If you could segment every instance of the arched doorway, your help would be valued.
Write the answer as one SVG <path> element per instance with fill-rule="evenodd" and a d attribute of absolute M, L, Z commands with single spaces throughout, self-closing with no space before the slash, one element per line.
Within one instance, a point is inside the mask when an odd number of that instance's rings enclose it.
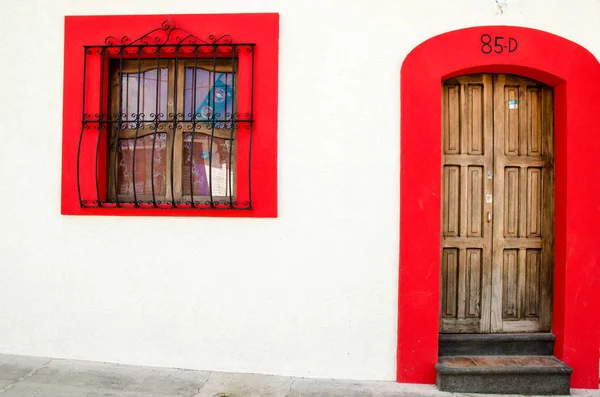
<path fill-rule="evenodd" d="M 600 158 L 600 98 L 600 65 L 593 55 L 582 47 L 561 37 L 533 29 L 501 26 L 464 29 L 443 34 L 428 40 L 414 49 L 404 61 L 401 76 L 401 174 L 398 347 L 397 380 L 403 382 L 434 383 L 439 330 L 440 300 L 442 157 L 441 113 L 442 81 L 459 76 L 476 73 L 495 73 L 519 75 L 548 85 L 554 92 L 554 137 L 555 209 L 553 263 L 553 284 L 554 298 L 551 328 L 556 337 L 555 354 L 573 368 L 572 387 L 598 388 L 598 353 L 600 345 L 600 257 L 600 212 L 597 208 L 600 197 L 600 184 L 590 183 L 590 176 L 597 167 L 595 159 Z"/>

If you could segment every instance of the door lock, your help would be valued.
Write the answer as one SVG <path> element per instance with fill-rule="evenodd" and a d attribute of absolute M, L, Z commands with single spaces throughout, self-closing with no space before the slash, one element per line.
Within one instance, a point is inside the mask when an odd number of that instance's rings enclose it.
<path fill-rule="evenodd" d="M 490 223 L 492 219 L 491 211 L 490 213 L 488 210 L 487 215 L 487 223 Z"/>

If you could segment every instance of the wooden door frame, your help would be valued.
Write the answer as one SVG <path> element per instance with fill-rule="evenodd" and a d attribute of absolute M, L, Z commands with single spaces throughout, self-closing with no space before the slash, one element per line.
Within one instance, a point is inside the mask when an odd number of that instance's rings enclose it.
<path fill-rule="evenodd" d="M 401 72 L 401 117 L 400 230 L 397 377 L 398 382 L 435 383 L 435 366 L 438 356 L 440 263 L 441 123 L 441 86 L 444 79 L 472 73 L 504 73 L 520 75 L 554 87 L 555 162 L 555 203 L 554 294 L 552 332 L 556 335 L 555 354 L 574 369 L 571 387 L 598 389 L 598 365 L 600 342 L 600 231 L 600 212 L 597 204 L 600 200 L 600 184 L 591 183 L 600 153 L 600 63 L 589 51 L 577 44 L 556 35 L 529 28 L 501 26 L 486 26 L 457 30 L 434 37 L 417 46 L 404 60 Z M 486 43 L 499 44 L 489 52 Z M 592 173 L 591 178 L 585 176 L 589 169 Z"/>

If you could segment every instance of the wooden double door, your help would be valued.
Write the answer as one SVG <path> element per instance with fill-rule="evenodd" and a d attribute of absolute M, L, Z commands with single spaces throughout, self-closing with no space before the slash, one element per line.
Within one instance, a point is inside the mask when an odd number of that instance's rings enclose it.
<path fill-rule="evenodd" d="M 443 83 L 443 134 L 441 274 L 440 333 L 543 332 L 551 329 L 554 210 L 553 143 L 553 89 L 533 80 L 512 75 L 482 74 L 449 79 Z"/>

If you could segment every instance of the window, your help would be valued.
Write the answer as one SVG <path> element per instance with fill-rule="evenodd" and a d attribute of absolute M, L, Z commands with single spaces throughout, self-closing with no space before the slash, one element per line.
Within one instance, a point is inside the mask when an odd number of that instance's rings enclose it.
<path fill-rule="evenodd" d="M 226 15 L 67 17 L 65 28 L 65 87 L 63 152 L 62 212 L 66 214 L 257 216 L 276 216 L 277 43 L 278 35 L 278 14 L 238 14 Z M 210 33 L 205 26 L 224 32 L 219 35 Z M 192 32 L 182 26 L 198 28 L 202 33 Z"/>
<path fill-rule="evenodd" d="M 236 57 L 201 59 L 196 59 L 168 60 L 126 60 L 114 59 L 110 61 L 110 113 L 112 117 L 109 122 L 108 197 L 110 203 L 166 204 L 213 205 L 224 204 L 233 207 L 236 201 L 235 172 L 236 125 L 245 121 L 235 116 L 235 97 Z"/>

